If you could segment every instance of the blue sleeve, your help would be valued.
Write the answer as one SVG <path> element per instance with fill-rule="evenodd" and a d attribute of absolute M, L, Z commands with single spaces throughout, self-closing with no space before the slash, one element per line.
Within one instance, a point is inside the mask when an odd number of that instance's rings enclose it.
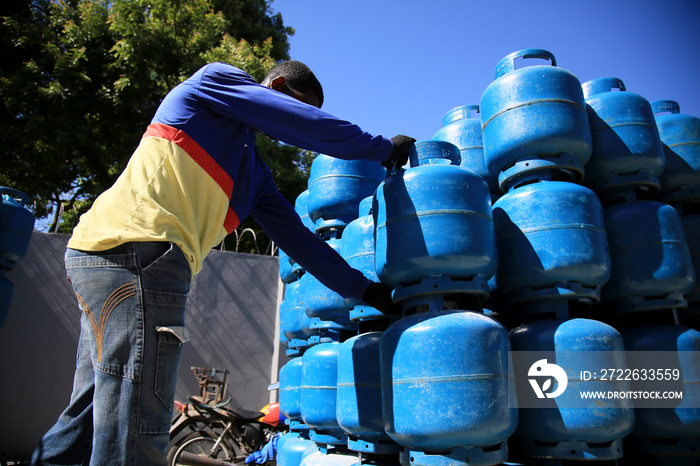
<path fill-rule="evenodd" d="M 294 146 L 344 159 L 367 159 L 379 162 L 387 160 L 393 152 L 393 144 L 391 140 L 365 132 L 357 126 L 279 92 L 258 84 L 247 74 L 232 66 L 221 63 L 214 63 L 206 66 L 199 74 L 198 97 L 211 111 L 247 124 L 264 132 L 274 138 Z"/>
<path fill-rule="evenodd" d="M 362 300 L 365 291 L 371 282 L 359 271 L 350 267 L 344 259 L 332 248 L 305 226 L 292 206 L 278 191 L 272 182 L 269 188 L 261 197 L 252 212 L 252 216 L 268 234 L 277 245 L 281 249 L 328 288 L 332 289 L 345 298 L 353 297 Z"/>

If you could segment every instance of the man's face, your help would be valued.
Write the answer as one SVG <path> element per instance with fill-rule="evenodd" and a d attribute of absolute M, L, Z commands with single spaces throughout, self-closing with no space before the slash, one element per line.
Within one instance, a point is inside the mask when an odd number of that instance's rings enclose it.
<path fill-rule="evenodd" d="M 312 92 L 306 93 L 300 92 L 290 88 L 285 85 L 284 88 L 284 93 L 295 98 L 300 101 L 305 103 L 317 107 L 315 108 L 320 108 L 321 106 L 317 97 Z"/>
<path fill-rule="evenodd" d="M 275 90 L 283 93 L 309 105 L 311 105 L 320 108 L 321 106 L 319 99 L 313 92 L 301 92 L 291 88 L 286 85 L 284 78 L 280 77 L 274 80 L 270 83 L 269 87 Z"/>

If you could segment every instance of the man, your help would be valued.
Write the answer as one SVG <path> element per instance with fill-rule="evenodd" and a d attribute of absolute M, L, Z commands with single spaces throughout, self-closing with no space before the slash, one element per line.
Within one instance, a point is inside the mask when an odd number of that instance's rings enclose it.
<path fill-rule="evenodd" d="M 398 136 L 391 140 L 363 132 L 360 128 L 319 110 L 323 102 L 323 89 L 311 71 L 298 61 L 280 63 L 260 85 L 243 71 L 220 62 L 207 65 L 167 94 L 123 173 L 80 220 L 67 246 L 66 268 L 81 310 L 81 333 L 71 402 L 34 452 L 33 464 L 163 464 L 182 345 L 188 339 L 184 323 L 185 303 L 191 277 L 201 270 L 203 257 L 251 214 L 280 248 L 331 289 L 346 297 L 354 297 L 385 311 L 391 304 L 390 289 L 369 281 L 303 225 L 290 203 L 280 195 L 254 143 L 259 130 L 285 143 L 345 159 L 371 159 L 383 164 L 404 163 L 413 138 Z"/>

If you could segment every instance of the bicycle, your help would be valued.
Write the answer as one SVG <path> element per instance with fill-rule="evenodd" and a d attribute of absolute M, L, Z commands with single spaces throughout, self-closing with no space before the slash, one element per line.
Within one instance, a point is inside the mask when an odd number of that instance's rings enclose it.
<path fill-rule="evenodd" d="M 215 369 L 191 367 L 199 382 L 200 395 L 188 397 L 190 403 L 175 402 L 179 414 L 173 419 L 170 430 L 170 443 L 167 453 L 169 466 L 184 465 L 215 465 L 224 466 L 243 463 L 250 454 L 257 451 L 271 439 L 273 435 L 286 429 L 284 422 L 280 422 L 279 405 L 275 403 L 266 406 L 259 411 L 249 411 L 238 408 L 230 408 L 231 398 L 223 399 L 227 390 L 226 380 L 228 372 Z M 223 374 L 223 380 L 217 379 L 217 374 Z"/>

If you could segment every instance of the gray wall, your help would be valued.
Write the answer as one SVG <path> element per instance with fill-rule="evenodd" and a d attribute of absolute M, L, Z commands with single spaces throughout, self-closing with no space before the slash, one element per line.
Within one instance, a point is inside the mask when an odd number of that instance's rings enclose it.
<path fill-rule="evenodd" d="M 66 235 L 34 233 L 26 257 L 19 262 L 15 270 L 4 275 L 14 283 L 14 295 L 6 323 L 0 331 L 0 452 L 8 457 L 28 457 L 42 435 L 54 422 L 69 401 L 79 332 L 80 313 L 72 290 L 65 277 L 63 257 L 68 239 Z M 240 407 L 258 409 L 271 401 L 267 386 L 276 380 L 277 366 L 285 361 L 276 352 L 276 320 L 278 301 L 278 262 L 274 257 L 213 251 L 205 260 L 202 272 L 194 278 L 188 299 L 186 324 L 192 340 L 185 345 L 176 394 L 176 400 L 185 401 L 188 395 L 198 393 L 198 384 L 189 367 L 202 366 L 229 369 L 229 392 Z"/>

